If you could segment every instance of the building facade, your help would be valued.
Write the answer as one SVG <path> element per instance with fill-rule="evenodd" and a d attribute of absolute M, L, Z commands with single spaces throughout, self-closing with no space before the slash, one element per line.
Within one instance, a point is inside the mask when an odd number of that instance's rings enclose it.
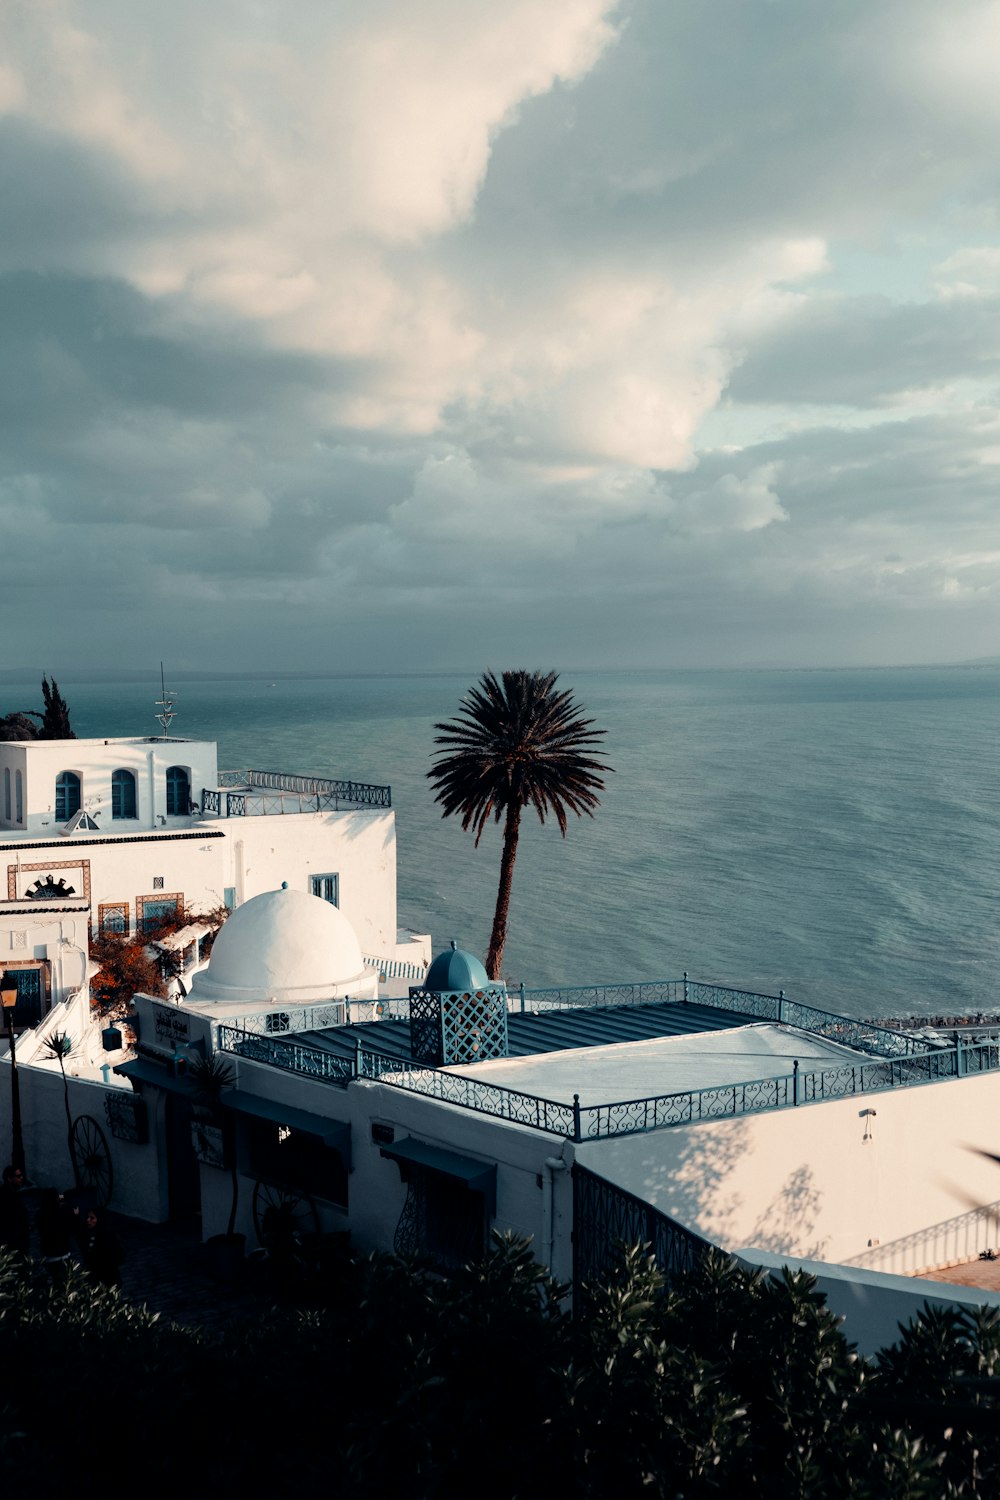
<path fill-rule="evenodd" d="M 0 742 L 0 969 L 17 978 L 19 1025 L 34 1025 L 85 982 L 89 936 L 100 931 L 138 936 L 179 911 L 234 910 L 255 895 L 281 884 L 318 896 L 346 913 L 372 967 L 412 976 L 422 972 L 430 958 L 429 936 L 397 931 L 395 823 L 388 786 L 247 770 L 219 772 L 215 743 L 163 736 L 132 739 Z"/>

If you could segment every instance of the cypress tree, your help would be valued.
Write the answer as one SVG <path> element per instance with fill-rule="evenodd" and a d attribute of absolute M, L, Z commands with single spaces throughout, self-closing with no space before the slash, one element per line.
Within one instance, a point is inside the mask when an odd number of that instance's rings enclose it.
<path fill-rule="evenodd" d="M 71 739 L 76 737 L 70 723 L 69 709 L 54 678 L 50 683 L 47 676 L 43 676 L 42 687 L 44 710 L 38 735 L 39 739 Z"/>

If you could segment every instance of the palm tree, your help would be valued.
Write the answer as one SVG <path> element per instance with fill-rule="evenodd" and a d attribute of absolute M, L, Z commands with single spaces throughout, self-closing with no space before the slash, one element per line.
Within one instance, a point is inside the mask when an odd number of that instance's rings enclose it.
<path fill-rule="evenodd" d="M 594 745 L 605 733 L 582 715 L 569 690 L 556 691 L 557 674 L 508 669 L 498 678 L 487 671 L 463 700 L 461 716 L 436 726 L 436 763 L 428 774 L 444 816 L 460 813 L 464 831 L 474 826 L 476 847 L 491 816 L 498 824 L 504 818 L 503 849 L 496 906 L 486 965 L 490 979 L 500 978 L 506 936 L 511 887 L 522 810 L 532 804 L 543 824 L 547 813 L 553 814 L 565 838 L 568 812 L 592 816 L 604 783 L 602 774 L 613 769 L 591 755 Z"/>
<path fill-rule="evenodd" d="M 65 1069 L 65 1061 L 73 1049 L 73 1040 L 67 1031 L 54 1031 L 43 1043 L 43 1047 L 48 1056 L 58 1061 L 63 1084 L 64 1098 L 64 1106 L 67 1128 L 67 1142 L 76 1186 L 80 1188 L 79 1169 L 73 1147 L 73 1123 L 69 1097 L 68 1082 Z"/>

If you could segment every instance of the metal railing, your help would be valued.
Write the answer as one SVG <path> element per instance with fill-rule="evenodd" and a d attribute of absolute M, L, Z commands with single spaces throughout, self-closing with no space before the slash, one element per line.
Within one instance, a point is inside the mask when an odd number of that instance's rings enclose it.
<path fill-rule="evenodd" d="M 556 1010 L 589 1007 L 633 1006 L 669 1002 L 677 1003 L 686 999 L 685 980 L 672 980 L 632 982 L 604 985 L 526 989 L 522 984 L 517 991 L 510 992 L 509 1003 L 511 1009 L 519 1008 L 524 1011 Z"/>
<path fill-rule="evenodd" d="M 270 1036 L 327 1029 L 344 1025 L 347 1019 L 347 1001 L 334 1001 L 305 1006 L 296 1004 L 285 1010 L 276 1001 L 274 1011 L 249 1013 L 244 1016 L 233 1016 L 227 1025 L 245 1035 L 263 1035 Z"/>
<path fill-rule="evenodd" d="M 583 1281 L 604 1280 L 620 1264 L 622 1247 L 641 1243 L 648 1246 L 660 1270 L 668 1280 L 695 1268 L 702 1257 L 715 1247 L 707 1239 L 677 1222 L 648 1202 L 633 1195 L 575 1162 L 572 1169 L 573 1197 L 573 1282 L 578 1287 Z"/>
<path fill-rule="evenodd" d="M 509 1007 L 527 1012 L 588 1007 L 637 1006 L 660 1003 L 691 1003 L 764 1021 L 789 1024 L 803 1030 L 879 1056 L 907 1056 L 927 1050 L 926 1041 L 905 1033 L 821 1010 L 788 999 L 782 990 L 776 996 L 693 980 L 686 974 L 679 980 L 646 981 L 570 988 L 520 989 L 510 995 Z"/>
<path fill-rule="evenodd" d="M 309 1077 L 345 1085 L 357 1076 L 353 1059 L 343 1057 L 284 1038 L 252 1032 L 243 1027 L 221 1025 L 218 1031 L 218 1049 L 255 1061 L 263 1062 L 281 1069 Z"/>
<path fill-rule="evenodd" d="M 475 1079 L 359 1048 L 357 1054 L 358 1076 L 380 1082 L 517 1123 L 528 1125 L 555 1135 L 572 1137 L 575 1129 L 573 1106 L 496 1085 L 485 1084 Z"/>
<path fill-rule="evenodd" d="M 340 810 L 342 806 L 351 807 L 391 808 L 391 787 L 385 786 L 248 769 L 220 771 L 217 789 L 204 789 L 201 798 L 201 814 L 227 817 Z"/>
<path fill-rule="evenodd" d="M 419 983 L 424 979 L 428 968 L 427 964 L 416 964 L 410 961 L 380 958 L 376 956 L 363 955 L 363 962 L 366 967 L 377 970 L 382 978 L 403 978 L 412 979 Z"/>
<path fill-rule="evenodd" d="M 356 1041 L 354 1057 L 346 1058 L 280 1037 L 261 1035 L 239 1027 L 219 1027 L 219 1049 L 309 1076 L 345 1084 L 356 1078 L 368 1079 L 580 1142 L 818 1102 L 957 1078 L 1000 1068 L 1000 1046 L 995 1042 L 956 1046 L 898 1058 L 864 1061 L 803 1072 L 797 1060 L 789 1074 L 708 1088 L 584 1106 L 577 1095 L 567 1104 L 363 1048 Z"/>

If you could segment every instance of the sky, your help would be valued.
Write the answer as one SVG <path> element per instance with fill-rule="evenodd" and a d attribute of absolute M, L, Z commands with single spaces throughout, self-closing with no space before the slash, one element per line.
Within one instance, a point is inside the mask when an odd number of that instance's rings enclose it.
<path fill-rule="evenodd" d="M 0 10 L 0 541 L 3 606 L 1 666 L 84 667 L 372 671 L 877 664 L 965 660 L 1000 655 L 1000 0 L 411 0 L 170 0 L 4 0 Z"/>

